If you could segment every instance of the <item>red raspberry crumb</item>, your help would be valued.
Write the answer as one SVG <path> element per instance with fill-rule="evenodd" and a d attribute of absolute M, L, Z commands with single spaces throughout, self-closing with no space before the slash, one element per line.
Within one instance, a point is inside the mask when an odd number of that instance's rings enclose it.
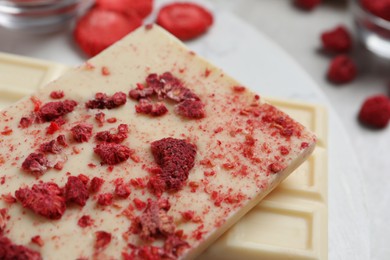
<path fill-rule="evenodd" d="M 277 173 L 283 170 L 285 168 L 279 163 L 273 163 L 269 165 L 268 169 L 273 173 Z"/>
<path fill-rule="evenodd" d="M 118 197 L 125 199 L 125 198 L 129 197 L 129 196 L 131 192 L 130 188 L 128 184 L 124 183 L 123 179 L 118 179 L 115 184 L 115 195 Z"/>
<path fill-rule="evenodd" d="M 102 112 L 100 112 L 95 115 L 95 119 L 97 122 L 99 126 L 103 126 L 105 119 L 105 114 Z"/>
<path fill-rule="evenodd" d="M 106 131 L 98 132 L 95 137 L 97 141 L 100 141 L 112 143 L 120 143 L 124 141 L 128 136 L 129 131 L 128 129 L 128 125 L 124 124 L 120 124 L 117 129 L 117 133 L 115 134 L 111 134 L 110 131 Z"/>
<path fill-rule="evenodd" d="M 294 5 L 304 10 L 310 11 L 317 7 L 323 1 L 319 0 L 294 0 Z"/>
<path fill-rule="evenodd" d="M 123 145 L 112 143 L 102 142 L 104 143 L 99 144 L 94 148 L 94 152 L 99 156 L 103 163 L 110 165 L 115 165 L 125 161 L 129 158 L 132 152 L 129 148 Z"/>
<path fill-rule="evenodd" d="M 40 145 L 39 151 L 45 153 L 59 154 L 62 150 L 62 148 L 55 139 L 51 141 L 47 142 Z"/>
<path fill-rule="evenodd" d="M 49 122 L 54 120 L 71 112 L 72 112 L 77 105 L 77 102 L 72 100 L 67 100 L 63 101 L 51 102 L 47 103 L 41 107 L 40 108 L 38 112 L 38 118 L 43 122 Z"/>
<path fill-rule="evenodd" d="M 48 134 L 53 134 L 59 130 L 61 129 L 60 125 L 58 125 L 58 123 L 54 121 L 50 122 L 50 125 L 47 127 L 46 132 Z"/>
<path fill-rule="evenodd" d="M 86 185 L 80 178 L 73 176 L 69 176 L 66 184 L 64 188 L 64 196 L 67 203 L 73 202 L 83 207 L 86 203 L 89 197 L 89 193 Z"/>
<path fill-rule="evenodd" d="M 92 193 L 96 193 L 96 192 L 100 191 L 102 184 L 103 186 L 104 181 L 103 179 L 96 177 L 94 177 L 91 181 L 90 190 Z"/>
<path fill-rule="evenodd" d="M 98 204 L 102 206 L 108 206 L 112 204 L 113 199 L 113 195 L 109 193 L 103 193 L 98 196 Z"/>
<path fill-rule="evenodd" d="M 163 237 L 167 237 L 173 234 L 175 230 L 174 220 L 173 217 L 167 214 L 169 207 L 165 207 L 163 200 L 153 201 L 149 198 L 147 206 L 143 213 L 134 220 L 131 227 L 131 231 L 135 234 L 139 234 L 141 239 L 147 241 L 153 241 L 158 238 Z"/>
<path fill-rule="evenodd" d="M 94 220 L 88 215 L 83 215 L 78 221 L 78 225 L 82 228 L 89 227 L 87 226 L 92 226 L 94 222 Z"/>
<path fill-rule="evenodd" d="M 99 53 L 132 31 L 142 25 L 142 21 L 137 14 L 131 12 L 126 15 L 116 12 L 95 7 L 89 10 L 77 23 L 73 34 L 76 42 L 83 51 L 89 56 L 93 56 Z"/>
<path fill-rule="evenodd" d="M 66 209 L 65 199 L 63 196 L 61 188 L 59 188 L 57 184 L 50 182 L 46 183 L 41 183 L 33 185 L 31 189 L 27 187 L 25 188 L 19 188 L 15 193 L 15 197 L 22 203 L 23 207 L 31 209 L 34 212 L 42 216 L 53 220 L 57 220 L 61 218 L 64 213 Z"/>
<path fill-rule="evenodd" d="M 126 14 L 135 12 L 140 18 L 144 18 L 149 15 L 152 11 L 153 5 L 153 0 L 97 0 L 96 3 L 97 6 L 103 9 L 112 11 L 116 12 L 120 12 Z"/>
<path fill-rule="evenodd" d="M 88 185 L 89 179 L 89 177 L 83 174 L 79 174 L 77 177 L 82 181 L 84 185 Z"/>
<path fill-rule="evenodd" d="M 26 128 L 27 128 L 32 125 L 32 124 L 34 120 L 32 117 L 23 117 L 20 119 L 19 126 L 19 127 L 23 129 Z"/>
<path fill-rule="evenodd" d="M 141 200 L 137 198 L 134 198 L 133 201 L 135 205 L 135 207 L 139 210 L 141 210 L 145 208 L 146 207 L 146 203 Z"/>
<path fill-rule="evenodd" d="M 351 36 L 349 32 L 346 27 L 342 26 L 337 26 L 336 28 L 332 29 L 321 34 L 321 37 L 323 48 L 328 51 L 335 52 L 346 52 L 350 50 L 352 46 L 352 41 Z"/>
<path fill-rule="evenodd" d="M 167 113 L 169 111 L 168 110 L 164 104 L 160 102 L 154 103 L 153 103 L 148 99 L 140 99 L 138 104 L 135 107 L 137 113 L 148 114 L 155 117 L 161 116 Z"/>
<path fill-rule="evenodd" d="M 30 173 L 37 177 L 43 175 L 43 174 L 48 168 L 49 163 L 45 155 L 41 153 L 31 153 L 24 161 L 22 164 L 22 169 L 26 172 Z"/>
<path fill-rule="evenodd" d="M 61 90 L 57 91 L 53 91 L 50 93 L 50 97 L 53 99 L 60 99 L 64 97 L 65 96 L 63 91 L 59 91 Z"/>
<path fill-rule="evenodd" d="M 183 186 L 189 175 L 189 171 L 193 168 L 196 154 L 196 147 L 192 144 L 184 140 L 177 139 L 171 138 L 165 138 L 160 140 L 152 142 L 151 145 L 151 150 L 153 155 L 156 162 L 162 169 L 161 173 L 157 175 L 158 178 L 164 181 L 168 190 L 175 191 L 180 190 Z"/>
<path fill-rule="evenodd" d="M 188 243 L 181 238 L 175 234 L 175 235 L 169 235 L 165 242 L 164 247 L 165 252 L 169 255 L 174 255 L 176 259 L 177 258 L 181 255 L 184 250 L 190 247 Z"/>
<path fill-rule="evenodd" d="M 65 135 L 59 135 L 57 138 L 57 140 L 58 144 L 59 144 L 64 147 L 67 147 L 68 146 L 66 142 L 66 138 Z"/>
<path fill-rule="evenodd" d="M 357 73 L 357 69 L 355 63 L 347 56 L 343 55 L 339 55 L 332 60 L 327 73 L 328 79 L 332 82 L 336 84 L 341 84 L 350 82 L 355 79 Z"/>
<path fill-rule="evenodd" d="M 41 247 L 44 246 L 44 242 L 40 236 L 38 235 L 35 236 L 31 238 L 31 242 Z"/>
<path fill-rule="evenodd" d="M 9 194 L 3 194 L 1 195 L 1 199 L 6 203 L 11 204 L 16 202 L 16 199 L 10 194 L 12 193 L 7 193 Z"/>
<path fill-rule="evenodd" d="M 72 134 L 75 141 L 80 143 L 84 142 L 88 142 L 90 138 L 92 135 L 93 126 L 89 124 L 82 123 L 75 126 L 71 129 Z"/>
<path fill-rule="evenodd" d="M 175 106 L 175 112 L 179 115 L 189 118 L 193 119 L 197 119 L 204 118 L 205 116 L 204 105 L 201 101 L 188 99 L 183 101 Z"/>
<path fill-rule="evenodd" d="M 362 0 L 360 1 L 363 8 L 375 15 L 384 19 L 388 21 L 390 21 L 390 1 L 388 0 Z"/>
<path fill-rule="evenodd" d="M 116 92 L 114 95 L 110 96 L 105 95 L 107 94 L 101 93 L 100 92 L 95 94 L 95 99 L 91 100 L 86 103 L 86 107 L 90 109 L 113 109 L 123 105 L 127 103 L 127 97 L 125 93 L 121 92 Z"/>
<path fill-rule="evenodd" d="M 24 246 L 15 244 L 9 239 L 3 236 L 0 236 L 0 259 L 7 260 L 42 260 L 41 254 L 28 248 Z"/>
<path fill-rule="evenodd" d="M 388 96 L 382 95 L 377 95 L 367 98 L 363 103 L 359 113 L 358 117 L 361 123 L 367 126 L 380 129 L 381 128 L 385 128 L 388 124 L 390 120 L 390 100 Z"/>
<path fill-rule="evenodd" d="M 186 2 L 188 3 L 185 3 L 176 2 L 171 4 L 166 5 L 160 9 L 157 19 L 156 23 L 161 26 L 181 40 L 188 40 L 193 39 L 207 32 L 209 28 L 213 23 L 213 15 L 207 10 L 198 4 Z"/>
<path fill-rule="evenodd" d="M 99 251 L 104 250 L 108 245 L 111 241 L 112 237 L 110 233 L 103 231 L 97 231 L 96 233 L 95 231 L 96 239 L 94 247 L 96 249 Z"/>
<path fill-rule="evenodd" d="M 189 211 L 182 212 L 181 214 L 184 220 L 189 221 L 190 221 L 194 218 L 195 212 L 191 210 L 187 210 Z"/>

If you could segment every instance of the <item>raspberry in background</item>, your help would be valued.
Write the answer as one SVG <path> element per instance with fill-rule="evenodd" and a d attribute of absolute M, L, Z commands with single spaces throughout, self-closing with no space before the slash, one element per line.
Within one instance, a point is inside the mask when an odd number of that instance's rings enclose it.
<path fill-rule="evenodd" d="M 308 11 L 310 11 L 317 7 L 322 1 L 323 0 L 294 0 L 294 5 L 300 8 L 301 9 Z"/>
<path fill-rule="evenodd" d="M 321 39 L 323 47 L 323 49 L 332 52 L 347 52 L 351 49 L 352 45 L 352 39 L 350 34 L 346 27 L 342 26 L 336 26 L 338 27 L 332 29 L 328 31 L 323 32 L 321 35 Z"/>
<path fill-rule="evenodd" d="M 390 0 L 361 0 L 361 6 L 365 9 L 371 13 L 388 21 L 390 21 Z"/>
<path fill-rule="evenodd" d="M 213 17 L 211 13 L 207 10 L 201 6 L 194 3 L 179 2 L 170 4 L 169 4 L 161 8 L 158 14 L 156 23 L 174 35 L 178 38 L 182 40 L 190 40 L 195 38 L 205 33 L 213 23 Z"/>
<path fill-rule="evenodd" d="M 381 94 L 369 97 L 363 103 L 358 116 L 360 122 L 365 125 L 374 128 L 379 128 L 377 129 L 385 128 L 388 124 L 390 120 L 390 99 L 384 95 Z"/>
<path fill-rule="evenodd" d="M 328 71 L 327 76 L 330 81 L 336 84 L 341 84 L 348 83 L 355 79 L 357 72 L 356 66 L 353 60 L 347 56 L 345 55 L 340 55 L 336 57 L 331 61 Z"/>
<path fill-rule="evenodd" d="M 137 28 L 142 25 L 142 20 L 133 12 L 131 16 L 95 7 L 94 7 L 85 14 L 81 19 L 77 21 L 74 33 L 74 39 L 81 49 L 89 56 L 93 56 L 99 53 Z"/>
<path fill-rule="evenodd" d="M 96 0 L 96 6 L 101 8 L 102 9 L 113 11 L 126 14 L 136 13 L 140 18 L 144 18 L 148 16 L 152 11 L 153 7 L 153 0 Z"/>

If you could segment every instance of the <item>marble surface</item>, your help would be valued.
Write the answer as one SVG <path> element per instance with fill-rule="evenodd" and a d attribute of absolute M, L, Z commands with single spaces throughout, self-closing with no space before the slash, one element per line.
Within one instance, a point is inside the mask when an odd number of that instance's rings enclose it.
<path fill-rule="evenodd" d="M 389 206 L 390 198 L 389 179 L 386 178 L 390 168 L 389 152 L 390 138 L 390 128 L 383 131 L 371 131 L 363 128 L 356 122 L 356 114 L 362 101 L 367 95 L 389 92 L 386 85 L 390 81 L 389 64 L 373 58 L 357 46 L 352 54 L 357 60 L 362 60 L 359 79 L 349 85 L 336 87 L 328 83 L 324 76 L 330 59 L 319 51 L 319 32 L 341 23 L 347 24 L 352 29 L 352 21 L 347 6 L 340 1 L 326 1 L 324 5 L 313 12 L 307 13 L 295 9 L 289 0 L 211 0 L 216 16 L 217 28 L 213 28 L 209 35 L 188 44 L 246 84 L 252 86 L 258 84 L 260 74 L 263 87 L 260 92 L 271 96 L 321 103 L 330 108 L 330 158 L 329 173 L 330 182 L 329 197 L 330 201 L 329 216 L 329 259 L 388 259 L 390 255 L 388 244 L 390 240 L 390 226 L 386 224 L 390 211 Z M 69 31 L 64 31 L 48 35 L 34 35 L 16 33 L 0 28 L 0 51 L 55 61 L 71 65 L 79 64 L 85 57 L 74 47 Z M 284 62 L 291 66 L 293 77 L 286 79 L 284 69 Z M 268 38 L 280 46 L 285 52 L 278 50 Z M 286 86 L 286 82 L 302 84 L 293 89 L 293 84 Z M 275 52 L 264 52 L 264 45 Z M 259 59 L 268 61 L 260 63 Z"/>

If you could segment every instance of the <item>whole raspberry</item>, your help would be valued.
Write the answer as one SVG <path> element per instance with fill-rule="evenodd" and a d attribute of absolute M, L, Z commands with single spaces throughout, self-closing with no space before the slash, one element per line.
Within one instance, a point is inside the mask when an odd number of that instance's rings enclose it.
<path fill-rule="evenodd" d="M 370 97 L 366 99 L 361 108 L 358 117 L 361 123 L 374 128 L 385 128 L 388 124 L 390 120 L 390 100 L 387 96 L 383 95 L 376 95 Z"/>
<path fill-rule="evenodd" d="M 350 50 L 352 45 L 352 42 L 350 34 L 348 30 L 343 26 L 337 26 L 336 28 L 332 29 L 321 34 L 321 38 L 323 46 L 324 49 L 328 51 L 335 52 L 346 52 Z"/>
<path fill-rule="evenodd" d="M 319 5 L 322 1 L 320 0 L 295 0 L 294 3 L 297 7 L 301 8 L 301 9 L 309 11 L 312 10 Z"/>
<path fill-rule="evenodd" d="M 330 81 L 337 84 L 341 84 L 350 82 L 355 79 L 357 73 L 357 69 L 355 64 L 353 60 L 347 56 L 345 55 L 339 55 L 332 60 L 328 70 L 327 76 Z"/>

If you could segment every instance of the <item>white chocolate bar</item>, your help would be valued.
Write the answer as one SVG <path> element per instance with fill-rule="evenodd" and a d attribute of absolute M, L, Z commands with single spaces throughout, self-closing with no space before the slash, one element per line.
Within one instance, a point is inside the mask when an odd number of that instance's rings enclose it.
<path fill-rule="evenodd" d="M 37 95 L 44 103 L 50 100 L 48 96 L 51 90 L 63 90 L 66 98 L 73 99 L 82 104 L 93 98 L 94 93 L 101 91 L 111 95 L 117 91 L 128 92 L 136 83 L 143 82 L 148 73 L 169 71 L 185 82 L 206 104 L 206 117 L 198 121 L 194 120 L 185 123 L 191 128 L 183 128 L 183 121 L 170 110 L 167 115 L 160 118 L 152 118 L 134 113 L 135 102 L 129 99 L 125 107 L 133 117 L 137 119 L 137 123 L 130 122 L 130 146 L 143 161 L 153 165 L 153 159 L 148 148 L 150 142 L 169 136 L 185 137 L 195 142 L 198 150 L 197 156 L 210 150 L 207 144 L 208 136 L 200 138 L 193 125 L 204 122 L 206 129 L 211 126 L 211 122 L 216 126 L 221 125 L 226 127 L 226 123 L 221 123 L 230 116 L 219 117 L 220 109 L 208 107 L 207 97 L 214 93 L 224 96 L 238 96 L 235 101 L 241 101 L 241 95 L 244 101 L 252 97 L 252 102 L 255 96 L 248 91 L 243 94 L 234 94 L 232 87 L 239 84 L 220 71 L 200 59 L 158 28 L 157 26 L 150 30 L 140 30 L 79 69 L 72 71 L 51 84 Z M 95 198 L 90 198 L 82 210 L 99 219 L 104 214 L 98 226 L 91 227 L 87 235 L 75 224 L 80 217 L 80 208 L 69 208 L 60 220 L 39 221 L 32 226 L 30 222 L 23 220 L 13 220 L 13 215 L 20 215 L 21 208 L 19 204 L 12 205 L 9 211 L 11 218 L 7 223 L 7 235 L 12 241 L 29 246 L 31 238 L 35 234 L 46 234 L 42 238 L 45 242 L 44 246 L 36 249 L 47 259 L 53 259 L 53 247 L 58 255 L 71 258 L 93 255 L 94 230 L 106 230 L 113 234 L 112 242 L 100 253 L 107 257 L 118 257 L 118 252 L 125 250 L 126 242 L 139 243 L 136 235 L 131 234 L 123 239 L 125 218 L 117 217 L 119 213 L 128 206 L 129 200 L 119 200 L 106 212 L 97 207 Z M 168 214 L 174 217 L 178 229 L 183 229 L 190 247 L 177 257 L 189 258 L 197 255 L 214 239 L 224 231 L 263 196 L 270 189 L 287 174 L 287 170 L 275 173 L 264 172 L 262 187 L 251 187 L 246 178 L 236 178 L 234 185 L 228 187 L 240 189 L 239 183 L 246 186 L 250 192 L 255 192 L 245 207 L 237 211 L 228 205 L 214 206 L 214 202 L 206 191 L 197 193 L 198 198 L 192 198 L 188 195 L 194 194 L 186 187 L 176 193 L 180 195 L 168 197 L 172 206 Z M 66 176 L 59 174 L 68 171 L 75 176 L 80 173 L 88 175 L 91 170 L 87 166 L 87 162 L 98 160 L 90 155 L 95 144 L 92 140 L 88 143 L 81 144 L 77 155 L 70 153 L 68 159 L 72 156 L 78 156 L 86 165 L 65 164 L 63 170 L 57 173 L 50 170 L 39 179 L 46 181 L 53 180 L 61 186 L 66 183 Z M 300 138 L 289 143 L 291 149 L 287 161 L 295 167 L 313 148 L 313 135 L 300 128 Z M 208 217 L 200 218 L 204 228 L 199 230 L 200 223 L 183 223 L 181 211 L 185 208 L 192 209 L 196 213 L 204 205 L 209 205 L 212 210 Z M 5 180 L 5 190 L 11 192 L 16 189 L 29 178 L 15 166 L 7 168 L 7 161 L 4 169 L 14 171 L 15 181 Z M 204 179 L 204 170 L 198 157 L 187 182 Z M 116 117 L 118 122 L 129 122 L 127 117 L 110 110 L 104 113 Z M 81 107 L 67 117 L 78 118 L 81 122 L 85 108 Z M 145 202 L 148 195 L 134 189 L 129 198 L 142 198 Z M 29 104 L 30 100 L 26 99 L 7 111 L 8 116 L 17 108 Z M 25 157 L 29 154 L 25 153 L 36 147 L 28 141 L 20 146 L 31 146 L 20 153 Z M 110 179 L 124 174 L 115 169 L 121 168 L 121 164 L 114 167 L 112 176 L 105 176 Z M 91 177 L 97 174 L 105 174 L 106 168 L 100 167 L 94 169 Z M 309 143 L 306 149 L 293 148 L 302 142 L 301 138 Z M 141 172 L 138 162 L 125 162 L 132 169 L 137 169 Z M 216 167 L 217 177 L 229 171 L 213 165 L 210 167 Z M 194 226 L 204 235 L 194 236 L 186 235 L 195 233 Z M 133 59 L 124 61 L 123 54 L 128 52 Z M 33 218 L 34 214 L 25 208 L 26 216 Z M 107 216 L 114 213 L 115 218 L 108 223 Z M 220 142 L 230 142 L 222 133 Z M 103 191 L 110 191 L 110 185 L 103 185 Z M 216 104 L 223 105 L 220 98 L 214 98 Z M 149 132 L 157 128 L 161 129 L 161 133 Z M 102 73 L 102 67 L 109 69 L 109 73 Z M 17 225 L 21 227 L 25 224 L 28 228 L 11 228 Z M 108 62 L 115 56 L 115 64 Z M 76 248 L 71 253 L 67 248 Z M 220 228 L 215 229 L 216 220 Z M 149 123 L 153 128 L 144 126 Z M 70 230 L 64 230 L 66 224 Z M 263 139 L 272 138 L 265 135 Z M 54 235 L 57 231 L 62 235 Z M 30 178 L 29 183 L 35 182 Z M 184 198 L 191 198 L 188 202 Z M 130 227 L 128 221 L 125 226 Z M 17 234 L 19 230 L 23 235 Z M 91 119 L 89 123 L 95 123 Z M 113 127 L 107 124 L 107 128 Z M 137 172 L 133 175 L 137 178 Z M 258 193 L 257 198 L 253 198 Z"/>

